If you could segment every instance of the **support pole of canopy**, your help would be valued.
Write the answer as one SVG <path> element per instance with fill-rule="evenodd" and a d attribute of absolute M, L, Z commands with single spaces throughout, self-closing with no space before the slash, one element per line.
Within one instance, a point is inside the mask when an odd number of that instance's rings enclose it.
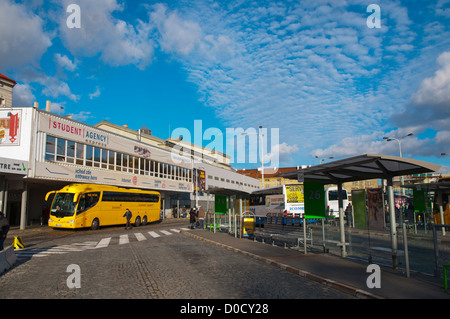
<path fill-rule="evenodd" d="M 392 255 L 392 259 L 393 269 L 397 269 L 398 267 L 398 257 L 397 259 L 398 246 L 396 230 L 396 229 L 395 207 L 394 202 L 393 181 L 393 177 L 389 176 L 387 180 L 388 184 L 388 202 L 389 206 L 390 226 L 391 239 Z"/>
<path fill-rule="evenodd" d="M 437 192 L 438 196 L 439 206 L 440 217 L 440 221 L 443 226 L 444 223 L 444 217 L 443 200 L 443 194 L 442 190 L 438 190 Z M 442 235 L 445 236 L 446 234 L 445 227 L 442 227 Z"/>
<path fill-rule="evenodd" d="M 339 212 L 340 231 L 341 243 L 341 257 L 345 258 L 346 256 L 347 258 L 346 246 L 345 237 L 344 216 L 343 202 L 342 187 L 342 182 L 338 182 L 338 192 Z"/>

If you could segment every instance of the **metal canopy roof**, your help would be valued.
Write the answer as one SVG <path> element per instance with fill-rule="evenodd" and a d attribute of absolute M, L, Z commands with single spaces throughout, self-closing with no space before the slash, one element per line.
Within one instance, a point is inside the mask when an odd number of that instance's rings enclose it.
<path fill-rule="evenodd" d="M 426 183 L 418 184 L 407 184 L 402 186 L 402 187 L 407 188 L 411 188 L 420 190 L 431 191 L 442 191 L 445 193 L 450 192 L 450 181 L 445 181 L 447 182 Z"/>
<path fill-rule="evenodd" d="M 441 166 L 436 164 L 407 158 L 384 155 L 368 154 L 358 156 L 331 162 L 311 167 L 297 171 L 281 174 L 279 176 L 287 178 L 295 178 L 301 181 L 309 181 L 320 182 L 326 184 L 332 184 L 371 179 L 387 179 L 396 176 L 433 172 L 438 171 Z"/>
<path fill-rule="evenodd" d="M 208 188 L 207 192 L 211 194 L 214 194 L 228 196 L 238 195 L 246 197 L 250 195 L 250 193 L 246 191 L 240 190 L 231 189 L 218 187 L 214 187 L 212 188 Z"/>

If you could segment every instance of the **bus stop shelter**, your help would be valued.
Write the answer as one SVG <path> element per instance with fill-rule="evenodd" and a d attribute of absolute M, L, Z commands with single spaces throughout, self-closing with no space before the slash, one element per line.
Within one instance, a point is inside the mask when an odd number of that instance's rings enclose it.
<path fill-rule="evenodd" d="M 228 214 L 229 220 L 229 227 L 235 229 L 229 232 L 231 233 L 234 232 L 236 238 L 237 237 L 238 229 L 236 220 L 240 221 L 242 219 L 245 209 L 245 200 L 250 198 L 250 193 L 246 191 L 242 190 L 231 189 L 222 187 L 212 187 L 207 190 L 208 195 L 213 193 L 215 196 L 215 204 L 214 211 L 211 213 L 214 217 L 214 221 L 211 225 L 216 233 L 216 227 L 218 226 L 216 222 L 216 215 L 224 215 Z M 218 200 L 219 195 L 226 201 L 219 204 Z M 231 217 L 233 214 L 234 227 L 231 226 L 232 222 Z M 210 208 L 208 205 L 207 210 L 209 214 Z M 236 209 L 240 213 L 236 214 Z M 236 215 L 240 216 L 237 219 Z M 239 225 L 240 230 L 241 225 Z M 235 205 L 238 204 L 238 207 Z"/>
<path fill-rule="evenodd" d="M 281 177 L 296 179 L 300 182 L 310 181 L 325 184 L 334 184 L 338 186 L 339 209 L 340 239 L 341 253 L 342 258 L 347 256 L 345 238 L 344 217 L 343 210 L 342 183 L 371 179 L 387 179 L 388 202 L 389 206 L 391 245 L 393 267 L 397 269 L 398 263 L 397 256 L 398 250 L 396 227 L 393 182 L 393 178 L 397 176 L 434 172 L 438 171 L 441 166 L 431 163 L 407 158 L 384 155 L 372 154 L 365 154 L 359 156 L 348 158 L 327 163 L 288 173 L 280 174 Z"/>
<path fill-rule="evenodd" d="M 450 181 L 444 181 L 442 182 L 430 183 L 408 184 L 401 187 L 407 188 L 425 191 L 426 192 L 434 192 L 437 196 L 439 206 L 440 220 L 440 224 L 445 224 L 444 217 L 443 201 L 443 197 L 446 193 L 450 195 Z M 445 227 L 442 227 L 442 234 L 445 235 Z"/>

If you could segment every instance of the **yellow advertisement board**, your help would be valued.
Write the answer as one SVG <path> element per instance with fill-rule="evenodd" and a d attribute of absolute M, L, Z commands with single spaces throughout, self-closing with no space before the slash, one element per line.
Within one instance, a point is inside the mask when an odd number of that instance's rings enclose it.
<path fill-rule="evenodd" d="M 288 204 L 291 203 L 304 203 L 303 185 L 286 185 L 286 201 Z"/>

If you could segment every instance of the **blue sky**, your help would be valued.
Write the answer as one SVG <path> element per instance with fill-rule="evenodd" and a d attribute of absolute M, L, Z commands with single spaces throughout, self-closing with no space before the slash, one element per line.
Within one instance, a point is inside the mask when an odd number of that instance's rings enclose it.
<path fill-rule="evenodd" d="M 14 91 L 14 106 L 30 106 L 37 100 L 44 109 L 46 100 L 51 100 L 54 110 L 84 122 L 94 124 L 106 119 L 117 124 L 128 124 L 130 128 L 138 129 L 145 124 L 157 137 L 167 138 L 175 128 L 185 127 L 194 133 L 194 120 L 202 120 L 203 131 L 214 127 L 225 133 L 227 128 L 259 128 L 278 129 L 279 137 L 276 144 L 269 139 L 265 152 L 279 154 L 279 166 L 313 165 L 319 162 L 318 158 L 342 158 L 368 153 L 399 155 L 399 147 L 395 141 L 386 142 L 382 136 L 401 138 L 410 133 L 415 134 L 402 140 L 403 156 L 450 166 L 450 156 L 440 156 L 450 151 L 450 0 L 424 1 L 302 1 L 217 1 L 201 0 L 179 1 L 63 0 L 0 0 L 0 39 L 3 44 L 0 48 L 0 72 L 16 80 L 18 84 Z M 71 4 L 77 4 L 80 9 L 81 28 L 68 28 L 66 8 Z M 369 28 L 366 21 L 372 13 L 366 10 L 371 3 L 380 7 L 381 28 Z M 257 167 L 257 163 L 233 163 L 236 168 Z M 211 142 L 203 140 L 203 147 Z"/>

